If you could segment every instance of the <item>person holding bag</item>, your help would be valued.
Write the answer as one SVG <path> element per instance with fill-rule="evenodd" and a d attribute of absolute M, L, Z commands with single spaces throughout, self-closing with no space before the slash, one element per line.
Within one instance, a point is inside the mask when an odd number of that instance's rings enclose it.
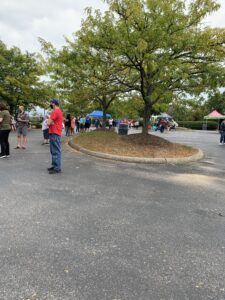
<path fill-rule="evenodd" d="M 10 148 L 8 138 L 9 140 L 9 134 L 11 130 L 11 116 L 6 105 L 4 103 L 0 103 L 0 142 L 1 148 L 0 159 L 3 158 L 9 157 L 10 155 Z"/>

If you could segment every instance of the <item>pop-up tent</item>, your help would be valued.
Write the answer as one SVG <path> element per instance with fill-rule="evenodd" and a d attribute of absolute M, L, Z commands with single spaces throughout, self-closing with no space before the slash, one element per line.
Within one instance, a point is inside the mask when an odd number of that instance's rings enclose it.
<path fill-rule="evenodd" d="M 101 111 L 93 111 L 92 113 L 88 114 L 89 117 L 96 118 L 103 118 L 103 112 Z M 110 114 L 106 114 L 106 115 L 107 118 L 111 118 L 111 115 Z"/>
<path fill-rule="evenodd" d="M 159 117 L 160 116 L 163 118 L 172 118 L 170 115 L 164 112 L 165 113 L 160 113 Z"/>
<path fill-rule="evenodd" d="M 203 118 L 206 120 L 211 120 L 209 119 L 214 120 L 225 119 L 225 115 L 220 114 L 218 111 L 215 110 L 213 111 Z"/>
<path fill-rule="evenodd" d="M 209 120 L 217 120 L 218 122 L 218 129 L 220 125 L 220 120 L 223 119 L 225 119 L 225 115 L 220 114 L 217 110 L 215 110 L 213 111 L 206 116 L 205 115 L 204 119 L 206 122 L 204 125 L 203 123 L 203 128 L 201 129 L 207 130 L 207 122 Z"/>

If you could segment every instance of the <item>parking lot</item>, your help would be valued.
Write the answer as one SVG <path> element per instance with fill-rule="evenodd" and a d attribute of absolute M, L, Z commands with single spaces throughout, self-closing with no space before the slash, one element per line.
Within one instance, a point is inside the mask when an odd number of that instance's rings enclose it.
<path fill-rule="evenodd" d="M 0 279 L 0 300 L 38 299 L 43 300 L 192 300 L 225 300 L 225 278 L 224 271 L 225 237 L 224 233 L 225 223 L 225 161 L 225 146 L 219 146 L 219 137 L 217 133 L 189 131 L 175 131 L 167 133 L 154 133 L 175 142 L 184 143 L 201 148 L 206 153 L 203 161 L 181 165 L 162 165 L 129 164 L 93 158 L 77 152 L 64 145 L 63 154 L 63 174 L 49 175 L 46 169 L 50 163 L 49 147 L 40 145 L 42 141 L 41 131 L 33 130 L 29 136 L 29 146 L 27 150 L 12 150 L 11 159 L 0 160 L 0 241 L 1 270 Z M 11 134 L 11 146 L 15 145 L 16 137 Z"/>

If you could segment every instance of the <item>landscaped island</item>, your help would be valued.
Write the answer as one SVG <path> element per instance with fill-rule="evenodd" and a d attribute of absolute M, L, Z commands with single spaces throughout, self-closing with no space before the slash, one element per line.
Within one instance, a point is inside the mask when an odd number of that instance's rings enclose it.
<path fill-rule="evenodd" d="M 111 131 L 96 130 L 91 132 L 78 135 L 74 139 L 74 143 L 82 148 L 86 149 L 90 151 L 112 154 L 113 155 L 133 157 L 148 158 L 179 158 L 192 156 L 198 152 L 198 150 L 188 146 L 170 142 L 160 137 L 152 135 L 132 134 L 123 136 Z"/>

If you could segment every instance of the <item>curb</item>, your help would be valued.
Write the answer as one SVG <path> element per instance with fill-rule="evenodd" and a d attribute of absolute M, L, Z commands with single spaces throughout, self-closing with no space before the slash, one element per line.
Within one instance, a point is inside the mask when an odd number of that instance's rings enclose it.
<path fill-rule="evenodd" d="M 178 158 L 143 158 L 135 157 L 121 156 L 103 153 L 99 152 L 91 151 L 81 147 L 76 144 L 75 144 L 73 140 L 70 140 L 68 143 L 69 146 L 78 151 L 86 154 L 92 156 L 99 158 L 112 160 L 126 162 L 133 163 L 137 163 L 158 164 L 181 164 L 198 161 L 204 157 L 204 153 L 201 149 L 197 149 L 198 151 L 197 153 L 193 155 L 188 157 Z"/>

